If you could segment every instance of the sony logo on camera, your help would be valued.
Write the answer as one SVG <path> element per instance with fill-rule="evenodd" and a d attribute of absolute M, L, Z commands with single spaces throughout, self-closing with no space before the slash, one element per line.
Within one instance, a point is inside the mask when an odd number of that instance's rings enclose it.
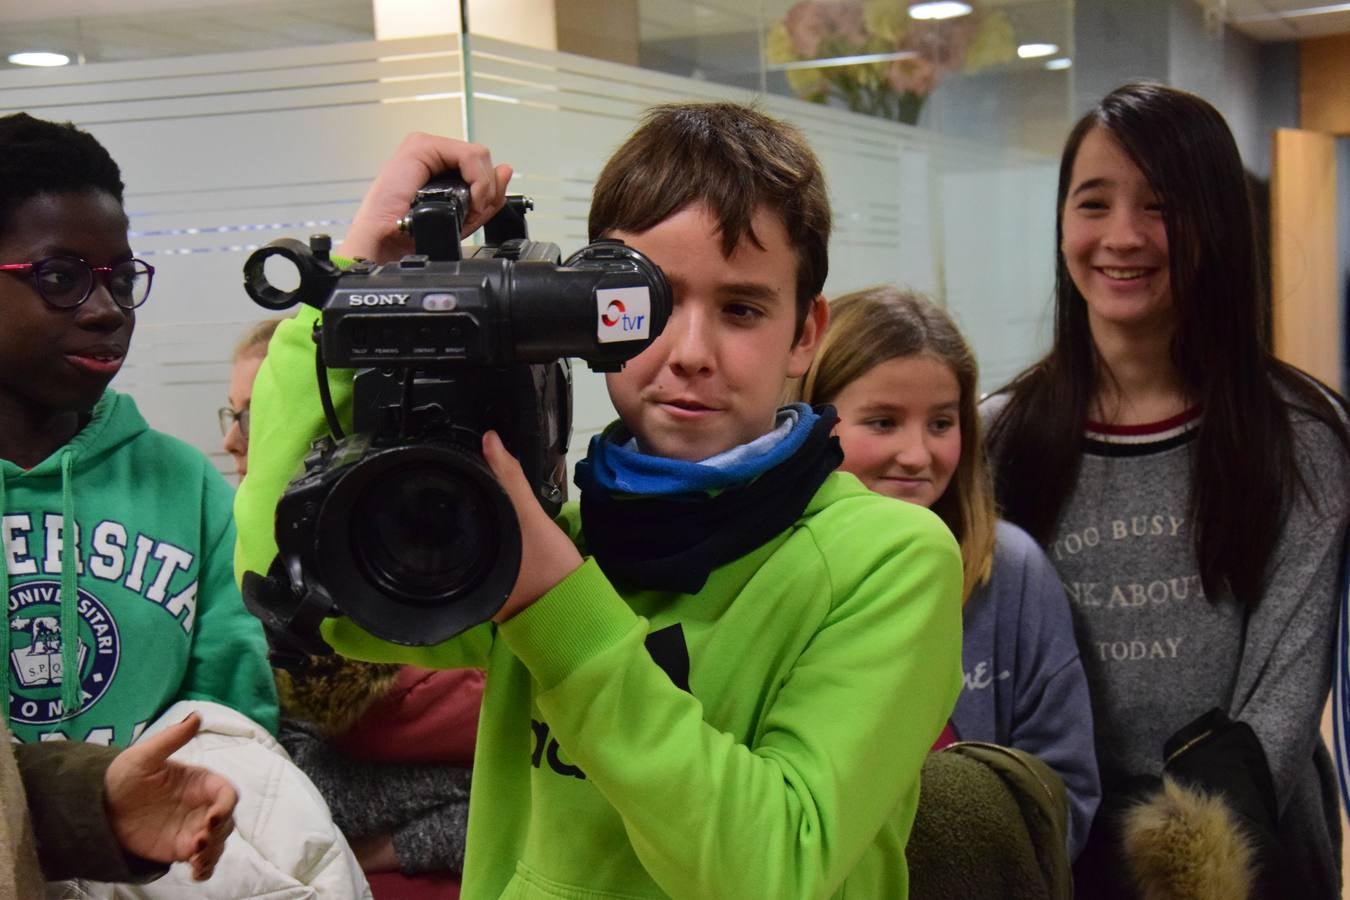
<path fill-rule="evenodd" d="M 352 307 L 367 306 L 405 306 L 411 294 L 403 294 L 356 293 L 348 294 L 348 305 Z"/>

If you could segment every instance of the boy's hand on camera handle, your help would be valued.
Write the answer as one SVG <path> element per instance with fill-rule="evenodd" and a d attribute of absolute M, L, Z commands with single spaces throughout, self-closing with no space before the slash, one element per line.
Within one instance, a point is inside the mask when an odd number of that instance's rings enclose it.
<path fill-rule="evenodd" d="M 466 237 L 493 217 L 504 206 L 507 186 L 513 169 L 505 164 L 494 166 L 487 147 L 417 131 L 406 136 L 389 160 L 385 163 L 363 199 L 350 229 L 336 253 L 341 256 L 387 262 L 398 259 L 414 250 L 411 236 L 399 230 L 398 224 L 407 214 L 418 190 L 434 177 L 450 169 L 457 169 L 469 188 L 472 203 L 461 236 Z"/>
<path fill-rule="evenodd" d="M 504 622 L 527 607 L 582 565 L 583 560 L 575 545 L 545 511 L 535 496 L 518 462 L 506 449 L 495 431 L 488 431 L 483 437 L 483 451 L 486 461 L 510 499 L 520 526 L 522 549 L 520 571 L 515 585 L 506 602 L 493 618 L 496 623 Z"/>

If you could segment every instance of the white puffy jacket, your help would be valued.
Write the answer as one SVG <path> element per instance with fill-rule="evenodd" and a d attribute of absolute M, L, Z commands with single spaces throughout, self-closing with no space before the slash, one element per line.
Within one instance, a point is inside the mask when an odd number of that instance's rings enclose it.
<path fill-rule="evenodd" d="M 234 815 L 235 827 L 212 877 L 206 882 L 192 882 L 190 866 L 176 863 L 165 876 L 147 885 L 110 884 L 94 882 L 65 882 L 49 884 L 48 898 L 141 898 L 153 900 L 266 898 L 270 900 L 307 900 L 311 898 L 371 898 L 370 889 L 356 859 L 319 792 L 276 740 L 253 720 L 223 705 L 205 701 L 178 701 L 144 732 L 141 739 L 196 712 L 202 717 L 200 732 L 172 758 L 179 761 L 202 766 L 224 775 L 237 787 L 239 798 Z"/>

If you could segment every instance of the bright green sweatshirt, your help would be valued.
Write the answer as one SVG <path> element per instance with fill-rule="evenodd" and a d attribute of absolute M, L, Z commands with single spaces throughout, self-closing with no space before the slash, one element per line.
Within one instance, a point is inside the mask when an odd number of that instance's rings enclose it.
<path fill-rule="evenodd" d="M 953 707 L 961 682 L 961 565 L 957 543 L 929 511 L 870 493 L 849 475 L 830 475 L 796 523 L 747 556 L 714 571 L 700 593 L 616 592 L 592 559 L 506 624 L 481 626 L 438 646 L 409 649 L 375 639 L 344 618 L 327 621 L 324 636 L 339 652 L 358 658 L 440 667 L 483 666 L 488 672 L 475 759 L 463 897 L 474 898 L 903 898 L 908 891 L 904 847 L 915 814 L 921 762 Z M 282 324 L 254 391 L 250 474 L 237 500 L 240 569 L 266 570 L 276 546 L 259 536 L 288 477 L 295 472 L 309 436 L 321 432 L 306 314 L 300 322 Z M 569 506 L 559 521 L 585 552 L 577 510 Z M 332 373 L 340 410 L 350 405 L 350 382 Z"/>
<path fill-rule="evenodd" d="M 275 732 L 277 703 L 260 624 L 246 612 L 231 575 L 230 554 L 234 540 L 230 487 L 201 453 L 176 439 L 149 429 L 130 397 L 107 390 L 95 407 L 91 420 L 69 443 L 30 470 L 0 460 L 0 523 L 7 566 L 0 567 L 0 591 L 8 595 L 8 629 L 0 629 L 0 652 L 8 661 L 0 681 L 7 693 L 10 728 L 22 742 L 59 738 L 126 747 L 173 702 L 182 699 L 210 700 L 235 708 Z M 73 568 L 63 560 L 64 535 L 74 531 L 79 551 Z M 62 677 L 71 669 L 79 671 L 79 680 Z"/>

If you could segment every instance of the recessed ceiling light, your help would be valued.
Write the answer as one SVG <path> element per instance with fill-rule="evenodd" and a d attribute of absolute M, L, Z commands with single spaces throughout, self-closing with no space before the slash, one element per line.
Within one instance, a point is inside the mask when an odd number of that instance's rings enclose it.
<path fill-rule="evenodd" d="M 789 71 L 803 69 L 842 67 L 916 58 L 920 54 L 916 51 L 896 51 L 894 52 L 858 55 L 804 60 L 785 63 L 768 63 L 766 69 L 773 71 Z"/>
<path fill-rule="evenodd" d="M 70 61 L 70 57 L 61 53 L 41 51 L 26 51 L 9 54 L 7 58 L 8 62 L 17 65 L 41 67 L 55 67 L 67 65 Z"/>
<path fill-rule="evenodd" d="M 1044 63 L 1044 68 L 1048 70 L 1062 70 L 1069 69 L 1073 63 L 1069 57 L 1062 57 L 1049 60 Z"/>
<path fill-rule="evenodd" d="M 1038 58 L 1052 55 L 1058 52 L 1059 48 L 1057 45 L 1050 43 L 1028 43 L 1018 46 L 1017 51 L 1019 58 L 1026 59 Z"/>
<path fill-rule="evenodd" d="M 958 17 L 970 14 L 973 10 L 971 4 L 954 0 L 936 0 L 936 2 L 922 2 L 912 3 L 909 7 L 908 12 L 911 18 L 922 20 L 938 20 Z"/>

